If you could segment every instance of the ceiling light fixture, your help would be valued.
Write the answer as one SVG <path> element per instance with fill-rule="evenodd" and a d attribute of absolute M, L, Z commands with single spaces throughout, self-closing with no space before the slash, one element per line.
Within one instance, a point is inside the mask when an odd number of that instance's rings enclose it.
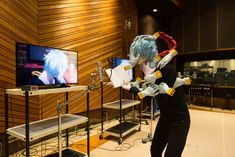
<path fill-rule="evenodd" d="M 157 9 L 153 9 L 153 12 L 157 12 L 158 10 Z"/>

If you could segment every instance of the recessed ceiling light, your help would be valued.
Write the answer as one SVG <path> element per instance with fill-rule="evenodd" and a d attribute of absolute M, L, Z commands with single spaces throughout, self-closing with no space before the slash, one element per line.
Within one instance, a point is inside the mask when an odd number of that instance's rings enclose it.
<path fill-rule="evenodd" d="M 153 12 L 157 12 L 157 9 L 153 9 Z"/>

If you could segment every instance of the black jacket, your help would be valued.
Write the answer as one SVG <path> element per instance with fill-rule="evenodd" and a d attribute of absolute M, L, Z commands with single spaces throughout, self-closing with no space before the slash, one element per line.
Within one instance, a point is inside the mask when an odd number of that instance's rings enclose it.
<path fill-rule="evenodd" d="M 189 118 L 189 114 L 187 106 L 184 99 L 184 95 L 182 86 L 176 88 L 173 96 L 170 96 L 166 94 L 160 94 L 156 96 L 160 110 L 160 114 L 162 119 L 169 121 L 185 120 Z M 155 83 L 159 85 L 162 82 L 166 83 L 171 89 L 176 79 L 176 72 L 173 66 L 170 63 L 165 66 L 165 67 L 161 69 L 162 77 L 158 79 L 157 79 Z M 133 87 L 132 86 L 130 90 L 135 94 L 136 94 L 140 91 L 137 88 Z M 155 70 L 160 70 L 158 69 L 157 69 Z"/>

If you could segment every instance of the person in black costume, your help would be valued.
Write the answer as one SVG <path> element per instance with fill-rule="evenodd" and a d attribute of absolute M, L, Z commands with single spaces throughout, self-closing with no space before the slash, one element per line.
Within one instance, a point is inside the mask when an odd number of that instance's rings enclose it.
<path fill-rule="evenodd" d="M 174 89 L 171 88 L 175 86 L 176 82 L 176 72 L 173 65 L 169 62 L 161 69 L 156 68 L 158 63 L 155 59 L 157 50 L 157 47 L 154 36 L 143 35 L 141 36 L 137 36 L 131 46 L 130 53 L 130 58 L 132 65 L 134 62 L 140 65 L 148 66 L 152 70 L 151 74 L 146 75 L 144 81 L 148 83 L 147 88 L 143 89 L 138 88 L 127 83 L 123 83 L 123 88 L 131 91 L 142 99 L 146 96 L 153 96 L 157 98 L 158 103 L 160 111 L 160 117 L 157 125 L 155 131 L 151 146 L 151 157 L 162 157 L 162 153 L 166 146 L 165 157 L 180 157 L 182 153 L 185 146 L 188 133 L 190 125 L 190 117 L 188 109 L 184 99 L 183 90 L 181 86 Z M 161 75 L 158 74 L 160 70 Z"/>
<path fill-rule="evenodd" d="M 184 100 L 183 90 L 182 86 L 175 89 L 175 92 L 173 96 L 170 96 L 166 94 L 160 94 L 156 97 L 159 103 L 160 113 L 160 118 L 156 128 L 154 136 L 151 147 L 151 153 L 152 157 L 161 157 L 162 152 L 167 144 L 167 148 L 165 154 L 166 157 L 180 157 L 185 145 L 187 136 L 189 130 L 190 122 L 190 118 L 188 109 Z M 168 86 L 172 87 L 175 81 L 176 77 L 176 72 L 173 66 L 169 62 L 161 71 L 163 77 L 156 80 L 156 84 L 160 84 L 161 82 L 165 82 Z"/>

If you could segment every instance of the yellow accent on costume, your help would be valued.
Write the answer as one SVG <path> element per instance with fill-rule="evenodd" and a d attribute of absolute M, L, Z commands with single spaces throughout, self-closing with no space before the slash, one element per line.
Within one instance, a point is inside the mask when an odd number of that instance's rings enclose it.
<path fill-rule="evenodd" d="M 138 95 L 140 99 L 143 99 L 144 97 L 142 93 L 140 92 L 139 91 Z"/>
<path fill-rule="evenodd" d="M 157 32 L 153 35 L 158 38 L 160 36 L 159 32 Z"/>
<path fill-rule="evenodd" d="M 178 53 L 175 49 L 173 49 L 168 52 L 172 53 L 175 57 Z"/>
<path fill-rule="evenodd" d="M 156 78 L 161 78 L 162 76 L 160 69 L 159 71 L 158 69 L 155 73 Z"/>
<path fill-rule="evenodd" d="M 139 84 L 140 83 L 143 82 L 141 78 L 137 77 L 136 80 Z"/>
<path fill-rule="evenodd" d="M 191 80 L 188 76 L 185 80 L 185 84 L 187 85 L 191 84 Z"/>
<path fill-rule="evenodd" d="M 155 56 L 157 57 L 155 58 L 158 63 L 161 59 L 162 58 L 158 55 L 159 56 Z"/>
<path fill-rule="evenodd" d="M 167 92 L 168 95 L 173 96 L 175 92 L 176 91 L 172 88 L 170 88 Z"/>
<path fill-rule="evenodd" d="M 126 71 L 131 69 L 131 67 L 129 66 L 124 66 L 124 68 Z"/>

